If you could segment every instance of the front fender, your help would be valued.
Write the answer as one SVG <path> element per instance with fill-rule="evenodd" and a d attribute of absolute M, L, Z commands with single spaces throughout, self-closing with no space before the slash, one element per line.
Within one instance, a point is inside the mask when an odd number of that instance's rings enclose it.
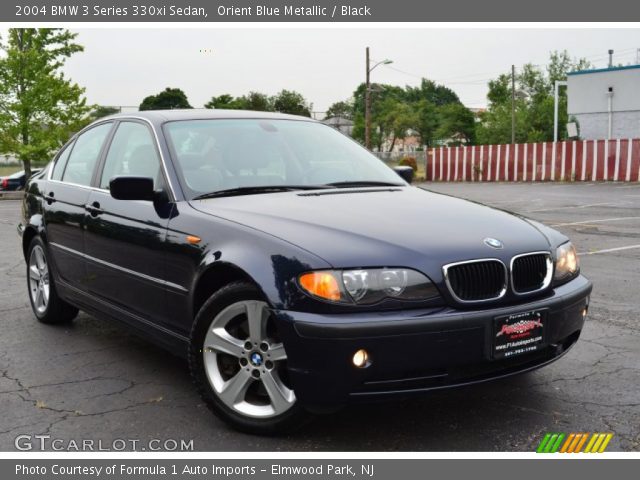
<path fill-rule="evenodd" d="M 239 275 L 253 282 L 262 292 L 270 305 L 274 308 L 289 308 L 293 305 L 295 290 L 295 281 L 299 274 L 308 270 L 331 268 L 328 263 L 308 252 L 261 232 L 253 231 L 253 235 L 239 235 L 230 241 L 204 251 L 198 266 L 190 291 L 195 292 L 197 285 L 206 274 L 213 269 L 226 272 L 233 271 Z"/>
<path fill-rule="evenodd" d="M 177 299 L 182 296 L 193 315 L 201 303 L 199 288 L 205 280 L 209 285 L 206 294 L 207 299 L 215 289 L 223 286 L 231 281 L 244 280 L 254 283 L 262 292 L 267 302 L 274 308 L 282 309 L 291 307 L 295 290 L 295 280 L 300 273 L 308 270 L 332 268 L 327 262 L 312 253 L 272 235 L 250 227 L 190 208 L 188 204 L 179 203 L 170 222 L 166 237 L 167 247 L 167 280 L 182 290 Z M 193 237 L 198 237 L 200 241 L 193 241 Z"/>

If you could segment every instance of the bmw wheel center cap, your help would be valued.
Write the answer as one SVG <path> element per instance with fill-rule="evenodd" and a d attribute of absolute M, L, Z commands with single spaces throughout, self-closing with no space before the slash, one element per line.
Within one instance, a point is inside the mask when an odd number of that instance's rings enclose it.
<path fill-rule="evenodd" d="M 253 352 L 250 356 L 250 361 L 252 365 L 256 367 L 260 367 L 263 363 L 263 358 L 261 354 L 257 352 Z"/>

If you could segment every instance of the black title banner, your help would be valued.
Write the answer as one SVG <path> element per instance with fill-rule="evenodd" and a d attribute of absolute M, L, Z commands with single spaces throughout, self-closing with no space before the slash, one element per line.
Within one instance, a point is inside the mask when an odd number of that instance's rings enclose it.
<path fill-rule="evenodd" d="M 477 22 L 640 22 L 640 3 L 627 0 L 610 0 L 606 2 L 591 0 L 538 0 L 534 1 L 516 0 L 460 0 L 453 2 L 430 0 L 423 1 L 409 0 L 283 0 L 230 0 L 226 1 L 200 0 L 4 0 L 0 3 L 0 22 L 248 22 Z"/>

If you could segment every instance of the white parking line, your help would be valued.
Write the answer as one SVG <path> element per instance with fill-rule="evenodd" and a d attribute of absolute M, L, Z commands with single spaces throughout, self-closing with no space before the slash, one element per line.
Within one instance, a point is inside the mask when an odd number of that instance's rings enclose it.
<path fill-rule="evenodd" d="M 582 256 L 586 255 L 590 255 L 620 251 L 640 248 L 640 244 L 636 244 L 638 245 L 633 245 L 613 248 L 605 249 L 594 251 L 579 253 L 578 255 Z"/>
<path fill-rule="evenodd" d="M 528 199 L 516 200 L 513 199 L 509 200 L 502 200 L 490 201 L 486 201 L 486 204 L 491 205 L 509 204 L 522 203 L 531 203 L 533 199 Z"/>
<path fill-rule="evenodd" d="M 550 227 L 555 227 L 566 226 L 586 224 L 599 223 L 628 220 L 640 219 L 640 215 L 635 217 L 620 217 L 601 219 L 587 220 L 583 221 L 554 224 Z"/>
<path fill-rule="evenodd" d="M 604 203 L 597 203 L 580 205 L 560 207 L 556 207 L 541 209 L 528 210 L 523 213 L 541 212 L 550 211 L 570 209 L 579 209 L 592 207 L 597 206 L 613 206 L 618 205 L 617 203 L 608 202 Z"/>

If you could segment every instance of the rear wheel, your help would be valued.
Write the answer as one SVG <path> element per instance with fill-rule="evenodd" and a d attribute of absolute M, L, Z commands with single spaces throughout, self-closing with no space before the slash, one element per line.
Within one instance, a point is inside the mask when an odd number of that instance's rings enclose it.
<path fill-rule="evenodd" d="M 283 432 L 302 425 L 310 417 L 298 403 L 287 374 L 287 356 L 284 346 L 279 337 L 268 304 L 262 299 L 259 290 L 250 284 L 238 282 L 228 285 L 211 296 L 197 315 L 192 334 L 189 358 L 192 376 L 203 398 L 215 414 L 238 429 L 252 433 L 269 434 Z"/>
<path fill-rule="evenodd" d="M 57 295 L 44 244 L 40 238 L 36 236 L 31 242 L 27 257 L 27 284 L 29 292 L 29 297 L 32 309 L 36 317 L 40 322 L 49 324 L 62 323 L 70 321 L 77 316 L 79 310 L 63 300 Z"/>

